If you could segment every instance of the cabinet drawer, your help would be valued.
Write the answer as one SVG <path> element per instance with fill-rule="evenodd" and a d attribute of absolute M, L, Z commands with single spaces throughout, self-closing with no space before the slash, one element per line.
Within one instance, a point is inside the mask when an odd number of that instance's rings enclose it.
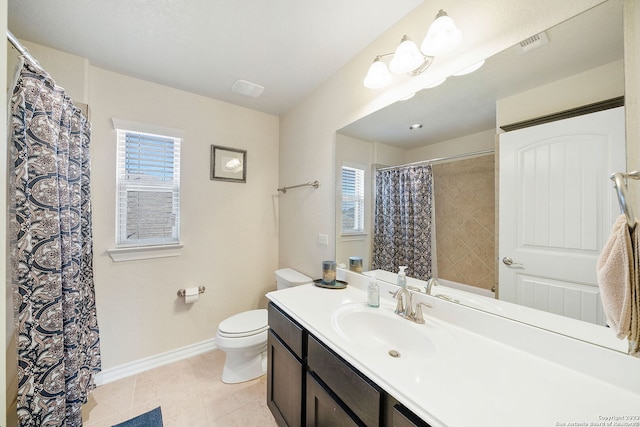
<path fill-rule="evenodd" d="M 313 336 L 309 335 L 308 342 L 308 369 L 314 372 L 351 411 L 367 426 L 379 426 L 382 390 L 381 390 L 333 352 L 318 341 Z"/>
<path fill-rule="evenodd" d="M 268 304 L 268 323 L 271 331 L 273 331 L 282 341 L 299 359 L 303 359 L 304 339 L 304 332 L 303 328 L 271 302 Z"/>
<path fill-rule="evenodd" d="M 418 418 L 414 413 L 410 411 L 402 405 L 397 404 L 393 406 L 392 413 L 392 427 L 431 427 L 427 423 Z"/>

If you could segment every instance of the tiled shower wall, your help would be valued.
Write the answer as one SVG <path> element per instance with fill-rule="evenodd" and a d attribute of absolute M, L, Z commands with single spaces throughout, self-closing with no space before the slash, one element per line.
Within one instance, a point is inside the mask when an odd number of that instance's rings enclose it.
<path fill-rule="evenodd" d="M 495 200 L 494 155 L 483 156 L 433 165 L 435 202 L 436 244 L 438 277 L 444 279 L 492 290 L 495 282 Z"/>

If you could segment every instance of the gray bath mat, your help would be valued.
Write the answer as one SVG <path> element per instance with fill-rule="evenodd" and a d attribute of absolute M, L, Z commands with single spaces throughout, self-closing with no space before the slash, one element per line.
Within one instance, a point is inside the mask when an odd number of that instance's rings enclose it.
<path fill-rule="evenodd" d="M 119 424 L 112 426 L 115 427 L 163 427 L 161 408 L 157 406 L 157 408 Z"/>

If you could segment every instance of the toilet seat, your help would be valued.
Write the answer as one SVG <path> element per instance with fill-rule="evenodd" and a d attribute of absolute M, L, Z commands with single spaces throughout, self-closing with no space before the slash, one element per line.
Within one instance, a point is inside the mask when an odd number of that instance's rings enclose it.
<path fill-rule="evenodd" d="M 218 334 L 223 337 L 232 338 L 241 338 L 256 335 L 268 330 L 268 315 L 266 309 L 257 309 L 236 314 L 220 322 L 218 329 Z"/>

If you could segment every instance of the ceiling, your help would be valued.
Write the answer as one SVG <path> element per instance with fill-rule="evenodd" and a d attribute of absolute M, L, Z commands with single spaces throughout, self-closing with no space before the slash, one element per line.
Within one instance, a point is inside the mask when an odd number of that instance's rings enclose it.
<path fill-rule="evenodd" d="M 18 38 L 87 58 L 94 66 L 272 114 L 279 115 L 290 110 L 385 31 L 420 4 L 424 0 L 395 0 L 391 1 L 343 0 L 304 1 L 296 0 L 136 0 L 27 0 L 8 0 L 8 28 Z M 231 88 L 238 78 L 266 87 L 261 96 L 254 98 L 232 93 Z"/>
<path fill-rule="evenodd" d="M 487 60 L 484 66 L 474 73 L 458 77 L 449 77 L 445 83 L 435 88 L 422 90 L 409 100 L 396 102 L 349 125 L 338 132 L 365 141 L 378 142 L 408 149 L 436 143 L 496 128 L 496 101 L 501 99 L 623 58 L 622 1 L 615 0 L 607 2 L 545 31 L 550 43 L 524 53 L 515 46 L 497 54 Z M 420 130 L 410 131 L 409 126 L 415 123 L 424 124 Z"/>

